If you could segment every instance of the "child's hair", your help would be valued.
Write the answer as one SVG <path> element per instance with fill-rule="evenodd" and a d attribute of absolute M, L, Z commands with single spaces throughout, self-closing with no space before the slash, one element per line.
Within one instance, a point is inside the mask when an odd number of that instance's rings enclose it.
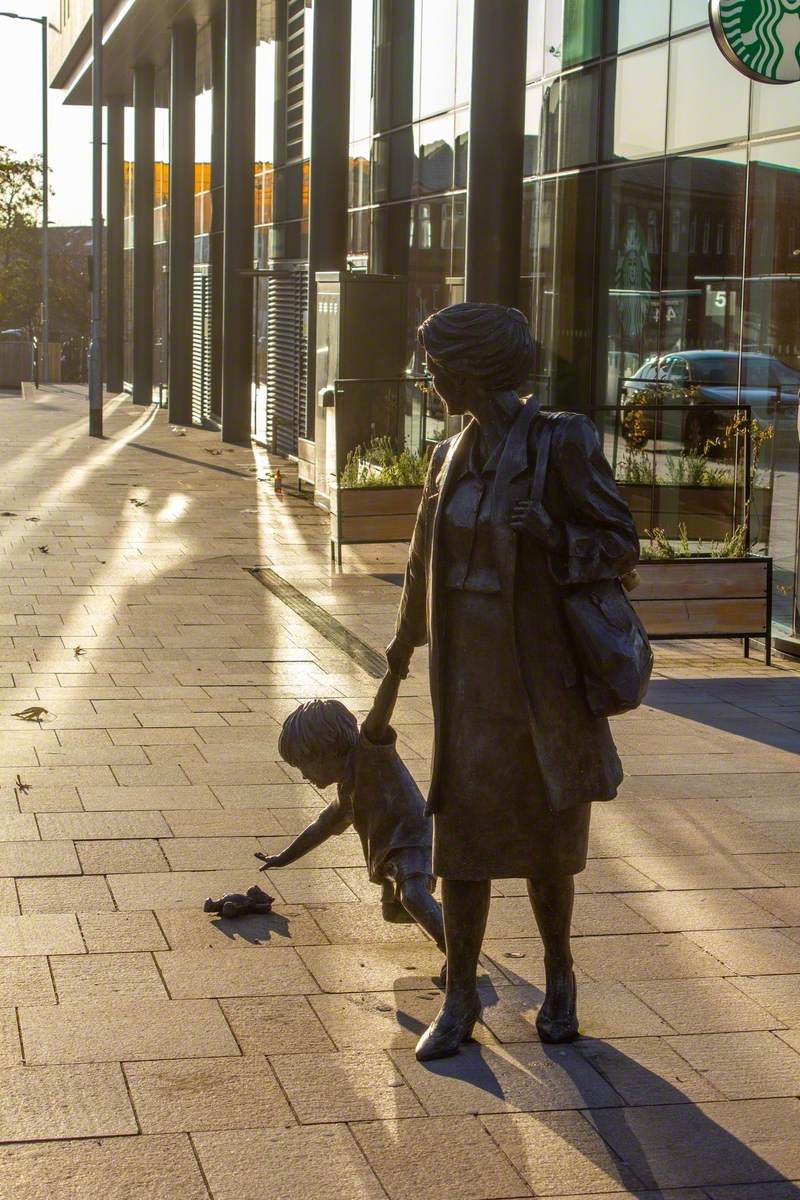
<path fill-rule="evenodd" d="M 301 705 L 291 713 L 284 723 L 279 742 L 279 753 L 286 762 L 302 770 L 305 764 L 322 754 L 331 753 L 344 756 L 357 743 L 359 735 L 358 723 L 352 713 L 341 703 L 335 700 L 314 700 Z"/>

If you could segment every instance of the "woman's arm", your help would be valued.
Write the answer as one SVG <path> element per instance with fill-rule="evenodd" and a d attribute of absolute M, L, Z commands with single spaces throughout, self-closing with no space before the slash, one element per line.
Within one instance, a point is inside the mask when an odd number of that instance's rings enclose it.
<path fill-rule="evenodd" d="M 401 677 L 405 677 L 414 648 L 427 643 L 427 593 L 425 551 L 428 501 L 435 494 L 436 480 L 447 452 L 447 443 L 441 443 L 433 452 L 414 528 L 405 575 L 404 585 L 398 613 L 395 636 L 387 651 L 390 669 Z"/>
<path fill-rule="evenodd" d="M 603 453 L 596 428 L 588 418 L 579 414 L 566 414 L 557 418 L 551 451 L 551 467 L 567 503 L 567 517 L 560 525 L 558 543 L 550 555 L 552 573 L 560 584 L 583 583 L 622 577 L 632 570 L 638 562 L 640 550 L 638 535 L 629 507 L 618 491 L 611 468 Z"/>

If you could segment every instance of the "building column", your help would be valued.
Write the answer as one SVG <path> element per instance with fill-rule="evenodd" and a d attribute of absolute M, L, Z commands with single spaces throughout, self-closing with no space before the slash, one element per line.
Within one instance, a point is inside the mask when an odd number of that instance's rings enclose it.
<path fill-rule="evenodd" d="M 315 6 L 313 28 L 312 110 L 310 148 L 309 239 L 309 316 L 308 323 L 309 357 L 312 368 L 308 373 L 307 436 L 313 438 L 316 403 L 315 355 L 316 332 L 316 300 L 315 277 L 317 271 L 345 271 L 347 266 L 351 31 L 351 0 L 330 0 Z"/>
<path fill-rule="evenodd" d="M 196 26 L 188 20 L 172 28 L 171 35 L 170 99 L 169 269 L 169 304 L 168 327 L 169 351 L 169 421 L 175 424 L 188 425 L 192 423 L 193 283 L 194 265 L 195 127 Z"/>
<path fill-rule="evenodd" d="M 134 68 L 134 250 L 133 281 L 133 404 L 150 405 L 153 400 L 153 342 L 154 330 L 153 307 L 154 273 L 154 70 L 151 64 L 142 64 Z"/>
<path fill-rule="evenodd" d="M 251 431 L 253 328 L 254 192 L 256 46 L 258 0 L 226 0 L 225 96 L 225 175 L 222 360 L 222 436 L 224 441 L 249 446 Z"/>
<path fill-rule="evenodd" d="M 211 186 L 211 223 L 209 240 L 211 336 L 210 414 L 215 420 L 220 420 L 222 409 L 223 286 L 224 248 L 223 226 L 225 193 L 224 186 L 225 154 L 225 21 L 224 10 L 216 13 L 211 25 L 212 81 Z"/>
<path fill-rule="evenodd" d="M 527 27 L 527 0 L 475 0 L 468 175 L 466 268 L 465 290 L 467 300 L 517 306 L 520 272 L 525 93 L 525 70 Z"/>
<path fill-rule="evenodd" d="M 106 385 L 109 392 L 117 394 L 122 392 L 124 385 L 124 131 L 124 103 L 120 100 L 111 100 L 107 108 L 107 233 L 106 348 Z"/>

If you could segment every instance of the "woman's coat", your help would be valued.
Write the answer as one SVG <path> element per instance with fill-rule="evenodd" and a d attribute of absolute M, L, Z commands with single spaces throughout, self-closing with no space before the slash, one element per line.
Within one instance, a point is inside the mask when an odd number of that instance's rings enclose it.
<path fill-rule="evenodd" d="M 613 799 L 624 774 L 606 721 L 590 714 L 561 605 L 563 586 L 612 578 L 628 573 L 638 561 L 639 541 L 630 511 L 618 491 L 592 422 L 584 416 L 571 413 L 540 413 L 534 400 L 525 402 L 509 433 L 496 473 L 492 509 L 492 530 L 506 616 L 514 635 L 517 662 L 527 698 L 533 741 L 550 808 L 557 812 L 580 803 Z M 433 453 L 412 540 L 397 624 L 397 639 L 411 646 L 429 645 L 431 694 L 434 717 L 434 748 L 428 812 L 439 811 L 439 753 L 443 711 L 448 701 L 444 686 L 447 640 L 439 582 L 441 563 L 440 520 L 450 483 L 468 460 L 473 440 L 480 433 L 474 420 L 462 433 L 438 445 Z M 509 523 L 514 506 L 529 497 L 535 467 L 537 442 L 545 422 L 554 422 L 544 502 L 548 513 L 564 533 L 564 550 L 550 554 L 527 536 L 514 533 Z M 492 676 L 492 663 L 486 662 L 486 693 L 503 683 Z M 491 778 L 492 762 L 485 766 Z"/>

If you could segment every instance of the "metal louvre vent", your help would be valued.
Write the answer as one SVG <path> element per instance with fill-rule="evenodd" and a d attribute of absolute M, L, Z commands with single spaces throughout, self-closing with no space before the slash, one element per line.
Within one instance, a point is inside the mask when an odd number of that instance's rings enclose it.
<path fill-rule="evenodd" d="M 211 377 L 210 300 L 210 276 L 206 270 L 196 271 L 193 280 L 193 334 L 192 357 L 192 423 L 200 426 L 208 419 L 210 411 Z"/>
<path fill-rule="evenodd" d="M 296 455 L 298 438 L 305 433 L 307 357 L 306 337 L 304 327 L 308 288 L 307 268 L 271 274 L 268 280 L 268 387 L 272 420 L 273 443 L 275 452 L 284 455 Z"/>
<path fill-rule="evenodd" d="M 303 153 L 303 89 L 304 67 L 305 15 L 305 0 L 288 0 L 287 17 L 287 73 L 286 88 L 287 110 L 287 161 L 301 157 Z"/>

